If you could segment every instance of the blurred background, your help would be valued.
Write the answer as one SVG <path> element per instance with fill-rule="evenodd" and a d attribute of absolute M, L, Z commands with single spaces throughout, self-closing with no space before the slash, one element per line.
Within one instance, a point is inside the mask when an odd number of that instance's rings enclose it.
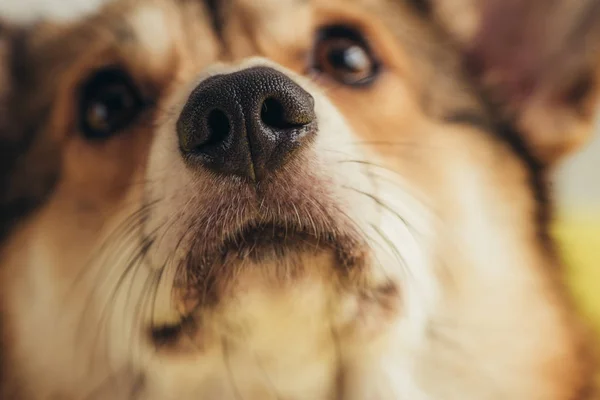
<path fill-rule="evenodd" d="M 581 152 L 567 160 L 555 173 L 555 187 L 558 203 L 558 218 L 554 228 L 554 233 L 559 240 L 560 248 L 567 262 L 568 281 L 584 310 L 591 317 L 600 333 L 600 118 L 594 140 Z M 0 16 L 21 21 L 32 20 L 41 15 L 62 19 L 68 19 L 89 11 L 105 0 L 0 0 Z"/>
<path fill-rule="evenodd" d="M 600 123 L 598 123 L 594 140 L 581 152 L 569 159 L 565 163 L 557 173 L 556 180 L 556 187 L 559 203 L 559 218 L 555 227 L 555 233 L 559 239 L 564 256 L 567 260 L 569 281 L 585 310 L 591 317 L 600 333 Z"/>

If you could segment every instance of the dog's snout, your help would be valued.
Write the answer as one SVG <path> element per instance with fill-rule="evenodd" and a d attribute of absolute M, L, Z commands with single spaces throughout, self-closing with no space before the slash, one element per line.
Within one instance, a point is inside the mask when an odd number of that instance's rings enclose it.
<path fill-rule="evenodd" d="M 177 122 L 177 131 L 181 150 L 188 162 L 198 163 L 211 170 L 222 174 L 242 176 L 255 181 L 260 180 L 283 165 L 293 153 L 307 143 L 316 130 L 316 121 L 313 97 L 283 73 L 267 67 L 254 67 L 234 73 L 214 76 L 200 83 L 190 96 Z"/>

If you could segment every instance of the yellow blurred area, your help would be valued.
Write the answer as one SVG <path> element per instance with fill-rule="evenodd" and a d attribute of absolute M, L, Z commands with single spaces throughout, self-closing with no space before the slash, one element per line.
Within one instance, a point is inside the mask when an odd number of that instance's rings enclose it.
<path fill-rule="evenodd" d="M 564 258 L 567 263 L 567 277 L 571 288 L 585 313 L 591 320 L 596 331 L 600 333 L 600 206 L 595 210 L 580 210 L 563 212 L 553 230 L 558 241 Z"/>

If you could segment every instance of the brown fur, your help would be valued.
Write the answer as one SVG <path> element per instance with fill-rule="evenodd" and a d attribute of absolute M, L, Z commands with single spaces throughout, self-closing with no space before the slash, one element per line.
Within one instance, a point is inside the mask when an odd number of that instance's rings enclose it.
<path fill-rule="evenodd" d="M 225 1 L 119 0 L 76 22 L 0 28 L 0 205 L 0 234 L 4 236 L 0 276 L 1 380 L 5 398 L 25 399 L 136 398 L 195 398 L 490 399 L 591 400 L 594 383 L 593 351 L 561 280 L 559 260 L 547 231 L 552 212 L 547 180 L 552 166 L 590 133 L 597 98 L 600 61 L 592 54 L 599 39 L 600 8 L 595 0 L 587 0 L 587 17 L 559 1 L 547 6 L 532 0 L 528 13 L 518 1 L 487 0 L 482 3 L 413 2 L 397 0 L 229 0 Z M 185 167 L 175 143 L 175 122 L 191 90 L 206 76 L 265 64 L 284 71 L 315 96 L 319 125 L 318 138 L 276 174 L 255 186 Z M 77 113 L 81 85 L 103 66 L 116 66 L 128 72 L 148 103 L 129 128 L 107 141 L 88 141 L 80 135 Z M 361 30 L 383 69 L 370 86 L 347 87 L 308 67 L 317 30 L 335 23 Z M 282 224 L 287 229 L 272 237 L 256 237 L 253 248 L 239 242 L 258 224 Z M 550 21 L 558 28 L 540 43 L 539 27 Z M 506 48 L 502 39 L 516 33 L 523 39 Z M 532 21 L 504 31 L 505 21 Z"/>

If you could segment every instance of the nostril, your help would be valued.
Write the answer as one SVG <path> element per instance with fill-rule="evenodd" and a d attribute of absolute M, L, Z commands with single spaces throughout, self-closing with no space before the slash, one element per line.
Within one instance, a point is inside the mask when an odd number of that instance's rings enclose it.
<path fill-rule="evenodd" d="M 280 129 L 293 128 L 295 124 L 288 122 L 285 115 L 285 111 L 281 102 L 274 98 L 267 98 L 263 103 L 261 109 L 261 119 L 263 123 L 270 127 Z"/>
<path fill-rule="evenodd" d="M 201 146 L 208 146 L 217 144 L 221 143 L 226 140 L 230 133 L 231 129 L 231 124 L 229 119 L 225 112 L 219 109 L 213 109 L 209 114 L 207 118 L 207 122 L 208 134 L 207 140 Z"/>
<path fill-rule="evenodd" d="M 300 105 L 285 106 L 280 100 L 270 97 L 263 101 L 261 108 L 261 120 L 266 126 L 277 129 L 287 129 L 298 128 L 306 125 L 313 121 L 314 117 L 313 112 L 309 112 Z"/>

